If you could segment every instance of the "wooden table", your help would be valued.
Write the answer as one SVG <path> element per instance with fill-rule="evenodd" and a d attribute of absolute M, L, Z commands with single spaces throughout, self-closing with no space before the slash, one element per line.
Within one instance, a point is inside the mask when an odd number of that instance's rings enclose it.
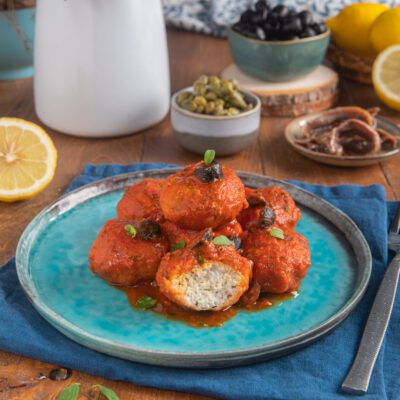
<path fill-rule="evenodd" d="M 163 162 L 184 164 L 196 161 L 198 157 L 180 148 L 171 135 L 170 121 L 168 116 L 159 124 L 140 133 L 120 138 L 93 140 L 71 137 L 49 130 L 58 150 L 58 166 L 54 180 L 46 190 L 31 200 L 14 204 L 0 204 L 0 264 L 13 256 L 20 235 L 33 216 L 62 193 L 74 177 L 79 174 L 87 163 L 104 163 Z M 260 137 L 250 148 L 235 156 L 225 158 L 223 162 L 236 169 L 261 173 L 282 179 L 291 179 L 330 185 L 349 183 L 365 185 L 378 183 L 384 185 L 389 199 L 400 199 L 400 157 L 378 165 L 359 169 L 337 168 L 321 165 L 304 158 L 288 148 L 283 137 L 283 129 L 289 119 L 263 118 Z M 81 382 L 83 398 L 92 399 L 100 398 L 89 390 L 92 384 L 103 384 L 115 390 L 122 400 L 140 400 L 205 399 L 205 397 L 138 387 L 127 383 L 109 381 L 77 371 L 65 382 L 56 382 L 47 378 L 39 379 L 42 375 L 46 376 L 56 366 L 0 351 L 0 399 L 5 400 L 27 399 L 46 400 L 53 398 L 63 387 L 75 382 Z M 201 73 L 219 73 L 231 60 L 227 41 L 189 33 L 170 31 L 168 35 L 172 85 L 172 91 L 188 85 Z M 32 79 L 0 83 L 0 116 L 19 117 L 40 123 L 34 111 Z M 371 87 L 341 80 L 339 104 L 355 104 L 368 107 L 378 105 L 382 107 L 382 115 L 400 124 L 400 114 L 385 107 L 378 100 Z"/>

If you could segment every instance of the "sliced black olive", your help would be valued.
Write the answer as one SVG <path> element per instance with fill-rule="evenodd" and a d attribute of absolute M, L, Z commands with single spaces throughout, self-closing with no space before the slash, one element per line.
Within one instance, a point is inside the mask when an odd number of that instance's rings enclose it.
<path fill-rule="evenodd" d="M 213 162 L 209 165 L 202 165 L 202 166 L 195 169 L 194 174 L 199 181 L 203 183 L 208 183 L 213 182 L 222 178 L 223 174 L 221 165 L 217 162 Z"/>
<path fill-rule="evenodd" d="M 266 206 L 267 204 L 266 200 L 264 198 L 260 193 L 256 192 L 252 192 L 246 199 L 248 203 L 250 208 L 257 207 Z"/>
<path fill-rule="evenodd" d="M 233 236 L 229 238 L 232 242 L 236 250 L 240 250 L 242 246 L 242 241 L 240 237 L 238 236 Z"/>
<path fill-rule="evenodd" d="M 275 213 L 273 209 L 269 207 L 263 207 L 265 208 L 261 211 L 258 223 L 259 227 L 262 229 L 266 228 L 274 224 L 275 220 Z"/>
<path fill-rule="evenodd" d="M 146 220 L 141 223 L 141 224 L 139 228 L 139 234 L 142 239 L 146 240 L 150 240 L 154 238 L 155 237 L 157 237 L 161 236 L 161 229 L 159 225 L 153 221 L 151 220 Z"/>

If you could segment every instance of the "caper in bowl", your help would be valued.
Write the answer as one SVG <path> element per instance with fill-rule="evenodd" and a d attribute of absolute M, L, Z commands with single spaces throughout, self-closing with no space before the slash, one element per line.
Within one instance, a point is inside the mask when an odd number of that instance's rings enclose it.
<path fill-rule="evenodd" d="M 213 148 L 221 155 L 227 155 L 237 153 L 249 145 L 257 137 L 260 123 L 260 101 L 258 97 L 250 92 L 239 90 L 234 81 L 224 80 L 216 76 L 208 76 L 202 75 L 190 86 L 179 91 L 172 96 L 171 105 L 171 120 L 174 134 L 179 144 L 183 147 L 198 154 L 203 154 L 206 149 Z"/>

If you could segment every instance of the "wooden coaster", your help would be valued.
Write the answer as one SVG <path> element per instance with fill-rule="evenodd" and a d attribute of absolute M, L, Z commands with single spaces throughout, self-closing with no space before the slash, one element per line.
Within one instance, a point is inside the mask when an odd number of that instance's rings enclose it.
<path fill-rule="evenodd" d="M 254 93 L 260 97 L 262 105 L 262 113 L 264 116 L 287 117 L 295 117 L 315 112 L 319 112 L 328 109 L 333 106 L 337 98 L 338 90 L 338 76 L 336 72 L 325 66 L 321 65 L 314 71 L 308 75 L 295 80 L 277 83 L 260 81 L 245 74 L 233 63 L 222 71 L 221 75 L 223 79 L 232 79 L 236 80 L 240 89 L 246 90 Z"/>

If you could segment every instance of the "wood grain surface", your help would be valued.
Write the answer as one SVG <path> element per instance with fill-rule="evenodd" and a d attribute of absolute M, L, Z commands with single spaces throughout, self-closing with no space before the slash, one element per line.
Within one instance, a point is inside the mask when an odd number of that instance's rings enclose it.
<path fill-rule="evenodd" d="M 33 216 L 63 192 L 74 177 L 79 174 L 87 163 L 104 163 L 163 162 L 184 164 L 196 161 L 198 157 L 180 148 L 172 136 L 169 116 L 160 123 L 140 133 L 113 139 L 91 140 L 63 135 L 48 129 L 58 149 L 58 164 L 54 180 L 47 189 L 31 200 L 12 204 L 0 203 L 0 264 L 13 256 L 20 235 Z M 348 183 L 365 185 L 378 183 L 385 187 L 389 199 L 400 199 L 400 157 L 395 158 L 382 164 L 357 169 L 337 168 L 318 164 L 297 154 L 285 142 L 282 131 L 290 119 L 263 118 L 259 139 L 249 148 L 237 155 L 222 159 L 226 164 L 236 169 L 266 174 L 276 178 L 299 180 L 315 183 L 331 185 Z M 207 399 L 204 397 L 140 387 L 126 383 L 109 381 L 77 371 L 65 382 L 56 382 L 48 378 L 48 374 L 56 366 L 0 351 L 0 400 L 28 399 L 37 400 L 54 399 L 62 388 L 74 382 L 81 383 L 82 399 L 98 399 L 100 395 L 90 389 L 93 384 L 103 384 L 115 390 L 122 400 L 154 400 Z M 201 73 L 217 74 L 227 65 L 232 62 L 227 42 L 223 40 L 185 32 L 170 31 L 168 35 L 171 73 L 172 91 L 188 85 Z M 34 112 L 32 79 L 18 81 L 0 82 L 0 116 L 19 117 L 41 124 Z M 367 107 L 378 105 L 382 108 L 382 115 L 400 124 L 400 114 L 386 108 L 378 100 L 371 87 L 341 79 L 339 104 L 354 104 Z"/>

